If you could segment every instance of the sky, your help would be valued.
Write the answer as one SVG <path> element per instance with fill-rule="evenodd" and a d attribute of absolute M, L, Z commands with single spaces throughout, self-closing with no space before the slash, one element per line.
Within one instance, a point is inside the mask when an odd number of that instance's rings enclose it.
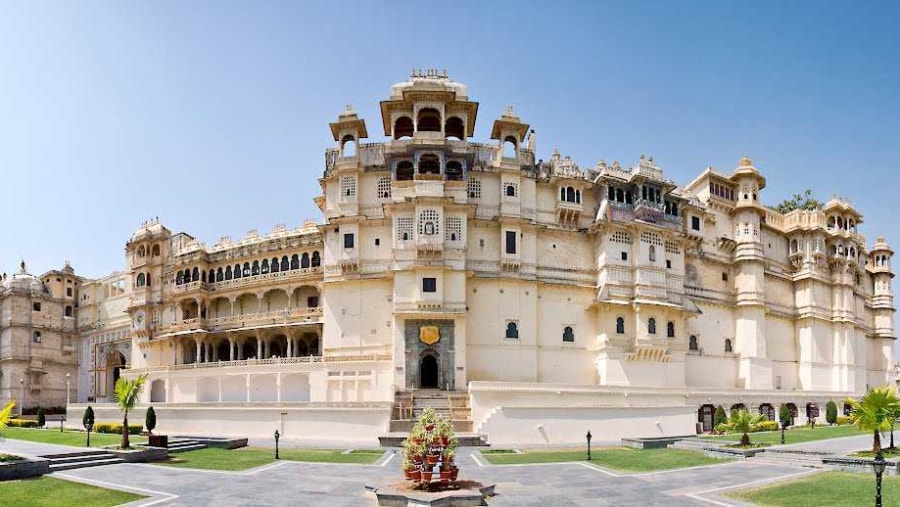
<path fill-rule="evenodd" d="M 372 142 L 384 140 L 377 103 L 415 67 L 446 69 L 452 79 L 468 84 L 470 99 L 480 103 L 474 141 L 488 140 L 492 122 L 509 105 L 536 130 L 538 158 L 548 159 L 555 147 L 584 167 L 616 160 L 629 167 L 643 154 L 653 157 L 669 177 L 685 185 L 709 165 L 729 174 L 746 154 L 769 180 L 761 199 L 770 205 L 808 188 L 824 201 L 836 194 L 851 200 L 865 216 L 861 229 L 871 242 L 880 234 L 900 248 L 900 223 L 894 214 L 900 188 L 900 34 L 900 2 L 805 2 L 444 2 L 180 1 L 129 2 L 0 0 L 0 271 L 15 272 L 22 258 L 34 274 L 61 267 L 67 258 L 80 275 L 95 277 L 124 268 L 124 244 L 143 221 L 156 216 L 173 231 L 185 231 L 210 245 L 226 234 L 237 240 L 253 228 L 264 234 L 281 222 L 293 227 L 321 216 L 314 204 L 326 149 L 334 145 L 328 126 L 349 102 L 367 122 Z"/>

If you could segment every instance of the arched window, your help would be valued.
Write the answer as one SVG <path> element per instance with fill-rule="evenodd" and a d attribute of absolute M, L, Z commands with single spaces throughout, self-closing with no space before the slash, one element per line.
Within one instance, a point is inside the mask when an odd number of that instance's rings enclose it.
<path fill-rule="evenodd" d="M 649 261 L 651 262 L 655 262 L 656 260 L 656 253 L 655 246 L 651 245 L 649 247 Z"/>
<path fill-rule="evenodd" d="M 242 275 L 245 277 L 250 276 L 251 272 L 250 268 L 250 264 L 249 262 L 245 262 L 243 266 L 243 270 Z"/>
<path fill-rule="evenodd" d="M 270 271 L 274 273 L 279 271 L 279 261 L 277 257 L 273 257 L 271 261 L 270 266 Z"/>
<path fill-rule="evenodd" d="M 731 339 L 726 339 L 725 342 L 724 349 L 726 353 L 730 353 L 733 352 L 733 348 Z"/>
<path fill-rule="evenodd" d="M 569 202 L 576 202 L 575 193 L 575 189 L 572 187 L 567 187 L 566 190 L 566 198 L 565 200 Z"/>
<path fill-rule="evenodd" d="M 620 317 L 619 316 L 616 320 L 616 330 L 617 334 L 624 334 L 625 332 L 625 327 L 624 318 Z"/>
<path fill-rule="evenodd" d="M 417 119 L 417 130 L 420 132 L 440 132 L 442 123 L 439 111 L 433 108 L 424 108 L 419 111 Z"/>
<path fill-rule="evenodd" d="M 510 184 L 508 184 L 505 189 L 505 195 L 509 197 L 515 197 L 516 195 L 516 190 L 514 185 Z"/>
<path fill-rule="evenodd" d="M 314 251 L 312 255 L 312 261 L 311 263 L 312 267 L 320 267 L 321 263 L 321 260 L 320 255 L 318 251 Z"/>
<path fill-rule="evenodd" d="M 834 216 L 830 216 L 828 219 L 827 225 L 827 229 L 834 229 L 836 221 Z"/>
<path fill-rule="evenodd" d="M 183 273 L 183 272 L 179 270 L 176 274 L 176 278 L 175 281 L 176 285 L 180 285 L 184 282 Z"/>
<path fill-rule="evenodd" d="M 426 154 L 419 157 L 418 168 L 419 174 L 440 174 L 441 170 L 439 156 L 432 154 Z"/>
<path fill-rule="evenodd" d="M 137 275 L 136 282 L 136 286 L 139 287 L 143 287 L 145 284 L 145 276 L 142 272 Z"/>
<path fill-rule="evenodd" d="M 268 259 L 264 259 L 261 264 L 260 271 L 261 274 L 265 274 L 269 273 L 269 261 Z"/>
<path fill-rule="evenodd" d="M 159 245 L 154 245 L 152 249 L 152 254 L 154 257 L 160 255 L 160 249 Z"/>
<path fill-rule="evenodd" d="M 224 280 L 232 280 L 232 270 L 231 266 L 227 266 L 224 273 Z"/>
<path fill-rule="evenodd" d="M 216 270 L 216 276 L 215 278 L 216 282 L 220 282 L 224 280 L 224 274 L 222 269 L 221 267 Z M 229 280 L 230 278 L 230 268 L 228 268 L 229 274 Z"/>
<path fill-rule="evenodd" d="M 512 338 L 517 339 L 519 336 L 517 327 L 517 323 L 513 322 L 508 322 L 506 327 L 505 338 Z"/>
<path fill-rule="evenodd" d="M 341 156 L 346 157 L 352 157 L 356 156 L 356 147 L 355 138 L 350 134 L 344 136 L 342 140 L 341 151 Z"/>
<path fill-rule="evenodd" d="M 579 204 L 581 203 L 582 199 L 581 192 L 580 190 L 576 190 L 575 193 L 575 202 Z"/>
<path fill-rule="evenodd" d="M 656 334 L 656 323 L 655 318 L 649 318 L 648 321 L 648 333 L 651 334 Z"/>
<path fill-rule="evenodd" d="M 286 271 L 290 269 L 290 266 L 289 261 L 287 256 L 283 256 L 281 260 L 281 264 L 280 269 L 282 271 Z"/>
<path fill-rule="evenodd" d="M 396 167 L 396 180 L 399 181 L 412 180 L 414 177 L 414 170 L 412 162 L 408 161 L 399 161 Z"/>
<path fill-rule="evenodd" d="M 191 281 L 194 282 L 200 280 L 200 270 L 195 267 L 191 272 Z M 186 278 L 187 274 L 185 274 Z"/>
<path fill-rule="evenodd" d="M 295 270 L 300 268 L 300 262 L 299 257 L 297 254 L 293 254 L 291 258 L 291 262 L 290 267 L 291 270 Z"/>
<path fill-rule="evenodd" d="M 206 282 L 207 280 L 207 275 L 205 270 L 204 269 L 201 273 L 201 280 L 202 282 Z"/>
<path fill-rule="evenodd" d="M 233 272 L 234 274 L 234 278 L 237 279 L 241 278 L 241 274 L 242 272 L 241 268 L 239 264 L 235 264 Z"/>
<path fill-rule="evenodd" d="M 65 308 L 65 316 L 68 317 L 72 317 L 73 315 L 73 307 L 69 305 L 68 304 Z"/>
<path fill-rule="evenodd" d="M 791 241 L 791 253 L 797 253 L 799 250 L 799 245 L 797 240 L 796 239 Z"/>
<path fill-rule="evenodd" d="M 404 116 L 402 116 L 397 118 L 394 124 L 394 139 L 399 139 L 412 137 L 413 133 L 413 122 L 411 118 Z"/>
<path fill-rule="evenodd" d="M 505 158 L 516 158 L 517 142 L 515 138 L 511 136 L 509 136 L 504 139 L 502 147 L 502 156 Z"/>
<path fill-rule="evenodd" d="M 463 140 L 466 138 L 465 133 L 465 129 L 463 121 L 458 117 L 452 116 L 447 119 L 445 126 L 445 138 L 454 138 L 458 140 Z"/>
<path fill-rule="evenodd" d="M 462 164 L 457 161 L 451 161 L 446 164 L 446 169 L 445 171 L 447 180 L 452 181 L 462 181 L 463 177 Z"/>
<path fill-rule="evenodd" d="M 689 338 L 689 350 L 693 351 L 697 351 L 698 349 L 698 340 L 696 336 L 692 335 Z"/>
<path fill-rule="evenodd" d="M 255 276 L 260 274 L 260 265 L 258 260 L 254 260 L 252 264 L 251 271 L 251 275 Z"/>
<path fill-rule="evenodd" d="M 308 253 L 304 252 L 301 257 L 301 268 L 305 269 L 310 267 L 310 257 Z"/>
<path fill-rule="evenodd" d="M 566 342 L 574 342 L 575 340 L 574 333 L 572 327 L 568 326 L 564 328 L 563 337 L 563 341 Z"/>
<path fill-rule="evenodd" d="M 674 338 L 675 336 L 675 323 L 671 321 L 667 323 L 667 337 L 670 338 Z"/>
<path fill-rule="evenodd" d="M 208 273 L 208 281 L 211 283 L 216 281 L 215 269 L 210 269 Z"/>
<path fill-rule="evenodd" d="M 561 201 L 565 201 L 566 199 L 566 189 L 564 188 L 560 188 L 560 199 Z"/>
<path fill-rule="evenodd" d="M 147 286 L 151 286 L 151 275 L 150 273 L 146 273 L 146 284 Z"/>
<path fill-rule="evenodd" d="M 143 245 L 138 248 L 137 253 L 138 258 L 143 258 L 145 255 L 145 250 Z"/>

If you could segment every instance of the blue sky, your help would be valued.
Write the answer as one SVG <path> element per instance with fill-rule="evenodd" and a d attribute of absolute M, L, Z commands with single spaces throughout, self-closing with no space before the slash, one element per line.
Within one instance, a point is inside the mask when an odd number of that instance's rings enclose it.
<path fill-rule="evenodd" d="M 900 163 L 900 40 L 895 27 L 900 17 L 899 3 L 773 2 L 512 2 L 201 2 L 0 2 L 0 269 L 13 273 L 22 255 L 36 274 L 71 260 L 78 273 L 95 277 L 124 267 L 123 244 L 144 219 L 157 216 L 174 231 L 183 230 L 212 245 L 223 234 L 238 239 L 251 229 L 267 232 L 279 221 L 295 227 L 307 218 L 321 219 L 313 202 L 326 148 L 333 146 L 327 124 L 351 101 L 368 124 L 372 142 L 382 139 L 377 103 L 416 66 L 446 68 L 454 79 L 468 84 L 471 98 L 481 103 L 475 140 L 486 140 L 492 121 L 510 104 L 537 132 L 539 158 L 547 158 L 556 146 L 584 166 L 602 159 L 632 165 L 642 153 L 652 155 L 670 177 L 684 185 L 709 164 L 730 173 L 742 155 L 749 155 L 769 179 L 762 199 L 770 204 L 809 187 L 823 200 L 836 193 L 851 199 L 866 217 L 862 229 L 871 239 L 881 234 L 900 247 L 900 226 L 895 218 Z"/>

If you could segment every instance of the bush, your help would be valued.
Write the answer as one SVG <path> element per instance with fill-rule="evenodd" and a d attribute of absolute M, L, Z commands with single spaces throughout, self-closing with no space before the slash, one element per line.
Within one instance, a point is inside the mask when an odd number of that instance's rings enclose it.
<path fill-rule="evenodd" d="M 845 416 L 841 415 L 836 417 L 836 424 L 841 425 L 847 425 L 852 424 L 850 416 Z"/>
<path fill-rule="evenodd" d="M 10 419 L 8 423 L 8 427 L 33 428 L 38 428 L 38 423 L 36 420 L 22 419 Z"/>
<path fill-rule="evenodd" d="M 60 415 L 66 413 L 66 408 L 61 406 L 49 407 L 36 407 L 23 408 L 23 415 L 37 415 L 39 410 L 43 410 L 46 415 Z"/>
<path fill-rule="evenodd" d="M 775 431 L 779 429 L 779 425 L 777 421 L 764 421 L 756 425 L 755 430 L 756 432 L 769 431 Z"/>
<path fill-rule="evenodd" d="M 118 434 L 122 434 L 122 423 L 96 423 L 93 430 L 97 433 Z M 128 429 L 128 433 L 132 435 L 139 435 L 143 429 L 143 425 L 129 425 Z"/>
<path fill-rule="evenodd" d="M 786 404 L 781 404 L 779 410 L 779 421 L 782 427 L 786 427 L 790 425 L 792 420 L 791 416 L 790 411 Z"/>
<path fill-rule="evenodd" d="M 724 409 L 722 405 L 719 405 L 716 409 L 714 416 L 713 427 L 717 429 L 723 424 L 727 423 L 727 417 Z"/>
<path fill-rule="evenodd" d="M 836 404 L 832 401 L 828 401 L 826 405 L 826 422 L 829 424 L 835 424 L 837 420 L 837 408 Z"/>
<path fill-rule="evenodd" d="M 155 411 L 151 405 L 146 411 L 145 422 L 145 426 L 149 434 L 153 434 L 152 433 L 156 426 L 156 416 Z"/>
<path fill-rule="evenodd" d="M 94 412 L 90 404 L 86 409 L 83 415 L 83 425 L 86 430 L 89 427 L 93 428 L 95 421 L 95 417 Z"/>
<path fill-rule="evenodd" d="M 45 413 L 43 409 L 44 408 L 39 407 L 37 413 L 37 418 L 38 426 L 42 428 L 46 425 L 46 420 Z"/>

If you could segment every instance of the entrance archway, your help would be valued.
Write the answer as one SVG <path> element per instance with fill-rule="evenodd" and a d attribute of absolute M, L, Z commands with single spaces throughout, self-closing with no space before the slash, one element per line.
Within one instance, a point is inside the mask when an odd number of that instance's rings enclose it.
<path fill-rule="evenodd" d="M 126 366 L 126 359 L 124 355 L 117 350 L 110 350 L 106 357 L 106 396 L 108 400 L 113 400 L 115 385 L 121 374 L 121 369 Z"/>
<path fill-rule="evenodd" d="M 426 389 L 430 388 L 435 389 L 439 387 L 439 373 L 437 358 L 433 355 L 429 354 L 422 357 L 420 364 L 420 388 Z"/>
<path fill-rule="evenodd" d="M 714 405 L 706 404 L 702 405 L 698 411 L 698 422 L 701 423 L 703 432 L 709 432 L 713 430 L 714 416 L 716 409 Z"/>

